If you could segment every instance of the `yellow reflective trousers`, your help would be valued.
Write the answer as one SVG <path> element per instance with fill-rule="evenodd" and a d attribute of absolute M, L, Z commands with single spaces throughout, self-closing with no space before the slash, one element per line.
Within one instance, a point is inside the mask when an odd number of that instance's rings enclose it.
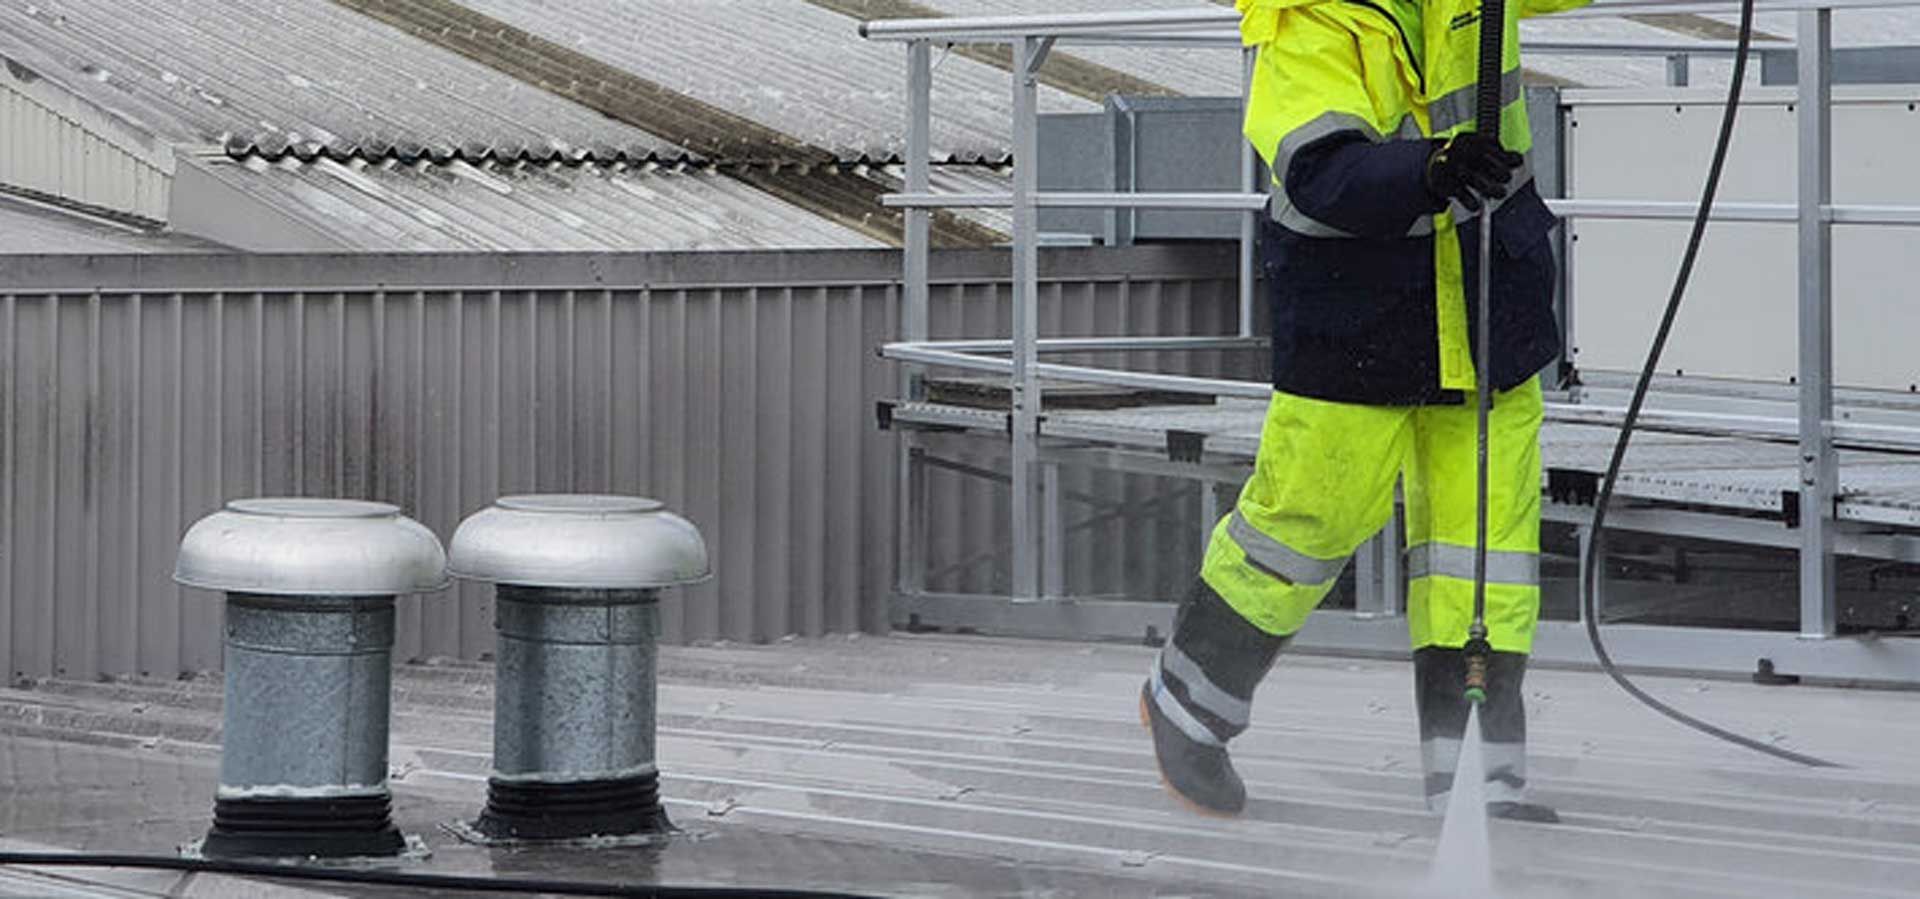
<path fill-rule="evenodd" d="M 1353 552 L 1391 519 L 1397 482 L 1405 478 L 1408 614 L 1413 648 L 1462 646 L 1466 642 L 1473 604 L 1477 423 L 1476 397 L 1469 393 L 1464 404 L 1403 407 L 1342 404 L 1276 392 L 1267 411 L 1255 470 L 1233 510 L 1213 531 L 1201 576 L 1236 611 L 1261 630 L 1280 637 L 1296 633 L 1335 584 Z M 1489 537 L 1487 619 L 1493 650 L 1529 654 L 1539 611 L 1539 534 L 1541 464 L 1538 437 L 1544 411 L 1538 378 L 1495 397 L 1490 426 Z"/>

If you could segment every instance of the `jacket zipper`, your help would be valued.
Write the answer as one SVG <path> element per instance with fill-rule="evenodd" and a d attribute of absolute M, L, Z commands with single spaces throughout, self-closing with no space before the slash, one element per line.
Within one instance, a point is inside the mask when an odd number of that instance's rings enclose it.
<path fill-rule="evenodd" d="M 1370 0 L 1345 0 L 1347 2 L 1373 10 L 1387 19 L 1393 26 L 1402 41 L 1410 64 L 1413 68 L 1422 94 L 1426 93 L 1426 84 L 1423 70 L 1411 42 L 1400 21 L 1383 7 Z"/>

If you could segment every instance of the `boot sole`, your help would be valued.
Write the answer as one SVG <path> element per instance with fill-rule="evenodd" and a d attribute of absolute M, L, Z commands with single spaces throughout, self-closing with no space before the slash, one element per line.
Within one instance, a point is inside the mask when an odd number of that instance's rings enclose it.
<path fill-rule="evenodd" d="M 1155 755 L 1156 769 L 1163 790 L 1181 806 L 1194 814 L 1219 820 L 1238 820 L 1245 812 L 1228 812 L 1210 808 L 1195 802 L 1173 787 L 1160 764 L 1157 751 Z M 1141 723 L 1151 741 L 1153 734 L 1150 713 L 1147 706 L 1147 696 L 1143 693 L 1139 698 L 1138 709 Z"/>

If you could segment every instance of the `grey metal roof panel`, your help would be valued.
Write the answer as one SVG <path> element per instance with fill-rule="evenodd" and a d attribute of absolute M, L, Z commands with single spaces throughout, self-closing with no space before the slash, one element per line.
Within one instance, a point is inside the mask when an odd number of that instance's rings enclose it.
<path fill-rule="evenodd" d="M 185 236 L 146 231 L 0 195 L 0 254 L 96 254 L 208 252 L 221 249 L 207 242 Z"/>
<path fill-rule="evenodd" d="M 430 156 L 637 157 L 684 155 L 669 142 L 442 49 L 330 2 L 262 0 L 0 0 L 0 53 L 169 141 L 301 154 Z"/>
<path fill-rule="evenodd" d="M 704 168 L 646 164 L 582 165 L 555 163 L 450 160 L 446 163 L 285 158 L 274 162 L 256 157 L 240 160 L 213 158 L 202 161 L 211 176 L 349 249 L 378 251 L 483 250 L 645 250 L 876 247 L 878 242 L 729 177 Z"/>
<path fill-rule="evenodd" d="M 453 840 L 439 826 L 479 811 L 491 762 L 492 669 L 458 662 L 395 667 L 392 733 L 396 824 L 426 840 L 433 855 L 399 864 L 430 872 L 850 890 L 868 895 L 1420 896 L 1440 826 L 1422 807 L 1419 752 L 1408 663 L 1286 655 L 1254 700 L 1252 728 L 1233 747 L 1253 800 L 1240 821 L 1195 817 L 1164 796 L 1136 707 L 1153 651 L 1141 647 L 938 637 L 889 637 L 662 650 L 659 688 L 661 793 L 670 816 L 701 835 L 655 853 L 530 850 L 501 854 Z M 1839 772 L 1791 768 L 1674 727 L 1627 697 L 1596 672 L 1529 671 L 1530 777 L 1538 797 L 1559 807 L 1566 823 L 1553 827 L 1494 822 L 1490 835 L 1502 896 L 1811 897 L 1920 895 L 1920 778 L 1914 774 L 1906 731 L 1920 732 L 1920 694 L 1644 677 L 1649 692 L 1725 723 L 1852 766 Z M 62 847 L 168 853 L 206 830 L 217 778 L 219 678 L 174 681 L 46 681 L 0 691 L 0 801 L 10 839 Z M 190 896 L 239 895 L 243 888 L 195 879 Z M 190 886 L 159 877 L 138 885 L 161 893 Z"/>
<path fill-rule="evenodd" d="M 463 5 L 732 113 L 777 129 L 847 159 L 892 159 L 902 154 L 906 127 L 904 50 L 897 44 L 871 42 L 858 37 L 856 20 L 795 0 L 464 0 Z M 958 56 L 940 58 L 934 77 L 933 151 L 936 157 L 964 161 L 1005 159 L 1009 155 L 1010 76 L 1004 71 Z M 1042 112 L 1091 110 L 1094 104 L 1058 90 L 1042 88 L 1039 101 Z"/>

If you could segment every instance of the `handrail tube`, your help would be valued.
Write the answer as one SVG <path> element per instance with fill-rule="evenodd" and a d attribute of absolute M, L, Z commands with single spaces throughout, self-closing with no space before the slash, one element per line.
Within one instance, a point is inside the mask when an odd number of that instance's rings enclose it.
<path fill-rule="evenodd" d="M 1677 54 L 1708 56 L 1730 56 L 1737 50 L 1734 42 L 1709 40 L 1689 41 L 1622 41 L 1541 38 L 1524 42 L 1523 54 L 1555 56 L 1669 56 Z M 1244 49 L 1243 41 L 1237 29 L 1216 31 L 1138 32 L 1078 32 L 1071 34 L 1046 34 L 1063 45 L 1082 46 L 1131 46 L 1230 49 Z M 947 32 L 938 38 L 912 38 L 948 45 L 978 45 L 1007 44 L 1018 39 L 1000 31 Z M 1791 50 L 1796 45 L 1782 40 L 1765 44 L 1768 50 Z"/>
<path fill-rule="evenodd" d="M 1269 337 L 1214 336 L 1136 336 L 1069 338 L 1047 338 L 1036 341 L 1038 352 L 1046 353 L 1157 351 L 1229 349 L 1260 349 L 1268 346 Z M 1011 339 L 989 339 L 973 340 L 939 340 L 889 344 L 972 354 L 985 353 L 1010 353 L 1013 347 Z"/>
<path fill-rule="evenodd" d="M 1269 195 L 1237 192 L 1127 193 L 1067 191 L 1035 193 L 1034 204 L 1044 208 L 1138 208 L 1241 211 L 1263 209 Z M 1568 198 L 1545 200 L 1547 207 L 1563 218 L 1598 220 L 1690 220 L 1698 210 L 1689 203 L 1677 201 L 1635 201 Z M 889 208 L 939 209 L 956 208 L 990 209 L 1011 207 L 1012 195 L 997 193 L 895 193 L 882 196 L 882 204 Z M 1901 226 L 1920 225 L 1920 206 L 1857 204 L 1832 204 L 1821 207 L 1826 220 L 1836 224 Z M 1797 208 L 1791 203 L 1717 203 L 1712 216 L 1715 221 L 1762 223 L 1789 223 L 1797 221 Z"/>
<path fill-rule="evenodd" d="M 1241 17 L 1233 8 L 1200 8 L 1186 9 L 1036 15 L 891 19 L 865 21 L 858 26 L 861 35 L 871 40 L 890 41 L 933 40 L 937 41 L 1008 42 L 1031 37 L 1071 37 L 1079 35 L 1147 35 L 1237 28 Z M 1556 14 L 1561 17 L 1612 17 L 1648 13 L 1703 13 L 1737 11 L 1740 5 L 1732 0 L 1600 0 L 1588 6 Z M 1920 0 L 1757 0 L 1757 9 L 1763 12 L 1814 9 L 1894 8 L 1920 5 Z"/>
<path fill-rule="evenodd" d="M 1034 205 L 1045 208 L 1124 208 L 1244 211 L 1265 209 L 1267 194 L 1230 191 L 1149 192 L 1133 193 L 1078 191 L 1035 192 L 1032 198 Z M 929 193 L 895 193 L 882 196 L 882 205 L 889 208 L 964 208 L 987 209 L 1009 208 L 1014 204 L 1011 193 Z"/>
<path fill-rule="evenodd" d="M 945 39 L 956 35 L 993 36 L 1005 40 L 1017 40 L 1029 37 L 1064 36 L 1085 33 L 1120 33 L 1165 30 L 1170 31 L 1237 27 L 1241 17 L 1234 9 L 1198 7 L 1178 10 L 1139 10 L 1112 12 L 871 20 L 859 25 L 859 33 L 867 39 L 897 41 L 920 39 Z"/>
<path fill-rule="evenodd" d="M 1085 383 L 1265 400 L 1271 398 L 1272 386 L 1266 383 L 1135 372 L 1051 363 L 1038 363 L 1031 368 L 1035 375 Z M 1014 367 L 1011 360 L 927 348 L 911 344 L 889 344 L 882 347 L 881 354 L 884 358 L 938 367 L 1011 375 Z"/>
<path fill-rule="evenodd" d="M 1272 388 L 1266 383 L 1041 363 L 1036 370 L 1039 375 L 1075 382 L 1261 400 L 1271 398 Z M 1791 442 L 1798 435 L 1798 419 L 1786 417 L 1649 409 L 1642 412 L 1640 427 L 1653 431 Z M 885 344 L 880 351 L 884 359 L 987 373 L 1008 374 L 1013 369 L 1009 360 L 977 355 L 973 352 L 1009 351 L 1011 341 L 980 340 Z M 1826 428 L 1836 441 L 1864 447 L 1920 450 L 1920 427 L 1829 421 Z M 1545 405 L 1547 419 L 1558 423 L 1618 428 L 1626 413 L 1622 407 L 1550 402 Z M 1153 338 L 1072 338 L 1041 341 L 1042 349 L 1055 352 L 1152 349 L 1132 343 Z M 1256 342 L 1261 339 L 1210 338 L 1222 342 Z"/>

